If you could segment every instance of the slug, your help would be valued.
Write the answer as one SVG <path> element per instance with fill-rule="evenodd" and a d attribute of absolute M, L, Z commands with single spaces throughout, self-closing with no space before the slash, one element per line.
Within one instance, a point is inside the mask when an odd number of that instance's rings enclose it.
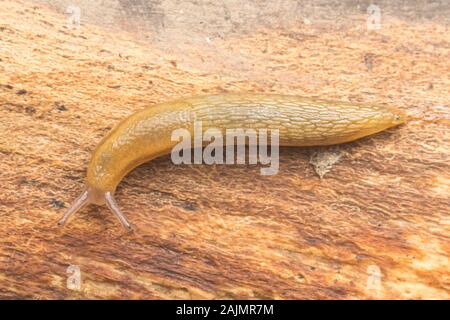
<path fill-rule="evenodd" d="M 215 128 L 223 131 L 236 128 L 253 129 L 279 129 L 279 146 L 320 146 L 348 142 L 405 122 L 405 116 L 403 112 L 391 107 L 373 106 L 314 99 L 297 96 L 268 94 L 219 94 L 184 98 L 151 106 L 133 114 L 116 125 L 103 139 L 96 148 L 88 165 L 85 189 L 65 213 L 58 224 L 63 225 L 72 214 L 89 204 L 106 205 L 117 217 L 124 227 L 131 229 L 130 224 L 120 210 L 114 199 L 114 193 L 119 182 L 132 170 L 143 163 L 170 152 L 178 142 L 171 139 L 171 132 L 182 127 L 192 132 L 194 121 L 201 121 L 203 129 Z"/>

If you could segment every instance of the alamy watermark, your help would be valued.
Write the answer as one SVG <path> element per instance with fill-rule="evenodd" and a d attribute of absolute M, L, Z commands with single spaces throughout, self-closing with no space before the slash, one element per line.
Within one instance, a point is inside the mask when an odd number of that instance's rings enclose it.
<path fill-rule="evenodd" d="M 366 290 L 373 296 L 378 296 L 381 294 L 382 290 L 382 273 L 380 267 L 377 265 L 369 265 L 367 268 L 366 273 L 367 271 Z"/>
<path fill-rule="evenodd" d="M 67 23 L 67 28 L 71 30 L 75 28 L 78 29 L 80 28 L 81 16 L 81 11 L 80 7 L 73 5 L 71 5 L 66 8 L 66 14 L 68 14 Z"/>
<path fill-rule="evenodd" d="M 66 285 L 69 290 L 73 290 L 78 291 L 81 289 L 81 274 L 80 267 L 77 265 L 69 265 L 66 271 L 67 275 L 68 275 Z"/>
<path fill-rule="evenodd" d="M 380 7 L 374 4 L 368 5 L 367 12 L 369 15 L 366 20 L 368 30 L 380 30 L 381 28 L 381 11 Z"/>
<path fill-rule="evenodd" d="M 261 175 L 274 175 L 278 173 L 279 165 L 279 129 L 248 129 L 238 128 L 222 130 L 215 128 L 209 128 L 203 132 L 203 126 L 201 121 L 194 121 L 193 138 L 189 130 L 182 128 L 174 130 L 171 136 L 171 140 L 179 142 L 172 148 L 171 157 L 173 164 L 245 164 L 256 164 L 258 163 L 269 166 L 260 169 Z M 248 158 L 246 150 L 248 145 Z M 194 155 L 192 158 L 192 148 Z M 270 156 L 269 153 L 269 144 L 270 146 Z"/>

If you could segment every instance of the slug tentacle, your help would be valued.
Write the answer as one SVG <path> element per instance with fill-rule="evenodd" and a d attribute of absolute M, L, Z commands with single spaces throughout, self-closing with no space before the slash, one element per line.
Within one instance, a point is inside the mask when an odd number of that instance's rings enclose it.
<path fill-rule="evenodd" d="M 108 208 L 112 211 L 126 229 L 131 230 L 132 228 L 130 224 L 119 208 L 113 196 L 112 192 L 102 192 L 93 188 L 87 187 L 73 203 L 65 213 L 61 219 L 58 223 L 60 225 L 64 225 L 69 218 L 75 213 L 81 209 L 89 204 L 106 204 Z"/>
<path fill-rule="evenodd" d="M 115 214 L 121 223 L 126 229 L 131 230 L 132 228 L 130 224 L 119 208 L 111 192 L 106 192 L 105 195 L 106 204 L 109 209 Z"/>
<path fill-rule="evenodd" d="M 57 223 L 61 226 L 65 224 L 69 217 L 90 203 L 89 198 L 88 190 L 84 190 L 80 195 L 72 204 L 69 208 L 64 214 L 60 221 Z"/>

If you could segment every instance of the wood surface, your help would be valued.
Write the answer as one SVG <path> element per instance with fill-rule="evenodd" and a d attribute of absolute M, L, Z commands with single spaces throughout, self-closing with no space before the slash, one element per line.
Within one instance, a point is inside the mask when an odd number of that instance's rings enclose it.
<path fill-rule="evenodd" d="M 450 126 L 449 93 L 450 34 L 447 26 L 431 21 L 412 22 L 393 18 L 384 22 L 381 30 L 367 31 L 363 15 L 354 17 L 352 24 L 336 28 L 322 28 L 303 22 L 288 30 L 265 28 L 214 39 L 214 51 L 208 42 L 197 43 L 182 55 L 134 38 L 131 34 L 85 23 L 78 29 L 67 29 L 65 16 L 46 7 L 8 0 L 0 4 L 0 297 L 35 299 L 303 299 L 450 298 L 449 254 L 450 250 Z M 281 148 L 280 170 L 276 176 L 260 176 L 260 166 L 234 165 L 173 165 L 167 156 L 145 164 L 126 176 L 115 195 L 119 205 L 135 227 L 134 233 L 126 232 L 106 207 L 91 206 L 75 215 L 64 229 L 56 223 L 70 203 L 81 191 L 90 154 L 102 137 L 120 119 L 151 104 L 188 95 L 229 91 L 285 93 L 357 102 L 393 105 L 405 111 L 411 117 L 407 124 L 352 143 L 324 148 Z M 79 269 L 79 287 L 70 282 Z"/>

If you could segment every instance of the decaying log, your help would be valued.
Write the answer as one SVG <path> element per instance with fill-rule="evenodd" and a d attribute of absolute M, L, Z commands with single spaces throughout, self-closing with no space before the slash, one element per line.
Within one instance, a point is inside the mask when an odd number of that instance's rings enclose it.
<path fill-rule="evenodd" d="M 448 28 L 433 22 L 408 23 L 391 18 L 379 31 L 366 31 L 363 23 L 318 32 L 312 24 L 301 24 L 294 33 L 266 29 L 217 39 L 214 53 L 208 43 L 199 43 L 184 55 L 168 54 L 123 32 L 110 33 L 103 27 L 85 24 L 79 29 L 67 29 L 64 16 L 26 2 L 4 1 L 0 9 L 0 217 L 0 298 L 50 299 L 55 298 L 159 298 L 345 299 L 360 298 L 450 298 L 449 255 L 450 207 L 450 127 L 448 62 L 450 57 Z M 138 168 L 125 178 L 115 195 L 120 206 L 135 226 L 134 233 L 125 232 L 105 207 L 91 206 L 76 215 L 64 229 L 55 223 L 81 189 L 90 153 L 106 132 L 123 117 L 150 104 L 182 96 L 227 91 L 275 92 L 398 106 L 412 118 L 406 125 L 348 144 L 326 148 L 281 148 L 280 170 L 276 176 L 260 176 L 260 166 L 234 165 L 173 165 L 167 155 Z M 186 63 L 195 59 L 207 61 L 208 71 Z M 243 52 L 242 61 L 225 59 Z"/>

